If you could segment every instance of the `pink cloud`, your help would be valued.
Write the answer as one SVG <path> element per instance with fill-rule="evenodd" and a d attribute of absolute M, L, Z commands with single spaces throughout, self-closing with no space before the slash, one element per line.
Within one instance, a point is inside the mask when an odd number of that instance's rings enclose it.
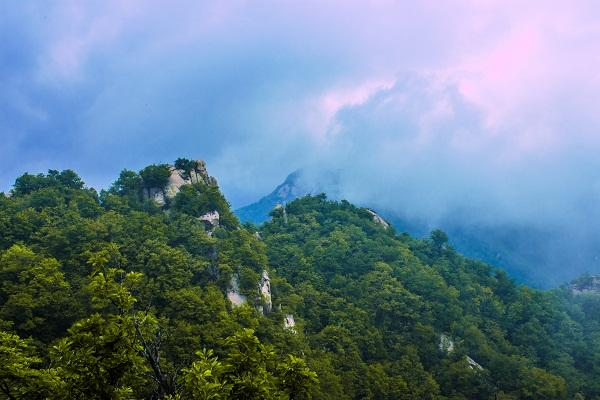
<path fill-rule="evenodd" d="M 504 102 L 508 99 L 514 102 L 523 97 L 542 82 L 544 73 L 544 66 L 540 65 L 542 46 L 539 33 L 532 29 L 525 29 L 513 33 L 494 47 L 488 52 L 468 60 L 457 67 L 463 75 L 458 84 L 459 91 L 466 99 L 486 108 L 490 125 L 497 123 L 508 105 Z"/>
<path fill-rule="evenodd" d="M 578 137 L 590 135 L 589 130 L 572 127 L 567 132 L 563 127 L 571 121 L 588 121 L 588 126 L 599 123 L 593 105 L 600 101 L 600 82 L 598 73 L 600 62 L 600 26 L 594 16 L 593 5 L 587 2 L 552 3 L 478 2 L 462 2 L 466 19 L 461 35 L 463 39 L 455 50 L 455 59 L 439 70 L 442 76 L 454 78 L 460 94 L 481 111 L 484 123 L 480 136 L 492 138 L 502 134 L 506 149 L 501 149 L 507 157 L 512 158 L 536 154 L 548 157 Z"/>
<path fill-rule="evenodd" d="M 337 86 L 326 91 L 315 99 L 310 101 L 309 131 L 314 141 L 320 144 L 325 144 L 331 139 L 339 133 L 340 126 L 336 119 L 336 114 L 341 110 L 347 107 L 358 106 L 365 103 L 370 97 L 379 92 L 390 89 L 395 83 L 395 79 L 391 78 L 380 78 L 366 79 L 358 84 Z"/>

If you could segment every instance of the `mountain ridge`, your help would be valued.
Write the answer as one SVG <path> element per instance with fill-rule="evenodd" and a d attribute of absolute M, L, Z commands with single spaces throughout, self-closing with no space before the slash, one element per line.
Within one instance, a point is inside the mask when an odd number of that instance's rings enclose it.
<path fill-rule="evenodd" d="M 181 399 L 214 398 L 279 399 L 428 399 L 432 400 L 501 399 L 593 399 L 600 395 L 599 296 L 593 293 L 576 294 L 567 287 L 547 292 L 515 284 L 504 272 L 455 252 L 443 231 L 435 230 L 427 239 L 417 239 L 386 226 L 370 210 L 344 201 L 328 200 L 324 194 L 304 196 L 274 209 L 259 231 L 252 225 L 240 225 L 218 187 L 200 180 L 182 185 L 163 203 L 147 195 L 149 187 L 164 191 L 170 183 L 171 165 L 151 165 L 138 172 L 124 170 L 110 189 L 98 193 L 85 185 L 73 170 L 18 177 L 10 197 L 0 196 L 0 386 L 0 398 L 64 398 Z M 208 224 L 202 217 L 219 213 L 218 224 Z"/>
<path fill-rule="evenodd" d="M 563 238 L 560 231 L 515 223 L 502 223 L 488 224 L 471 222 L 465 211 L 442 219 L 434 224 L 390 210 L 380 208 L 373 204 L 366 203 L 361 205 L 377 212 L 400 232 L 405 232 L 418 237 L 426 237 L 431 230 L 441 228 L 450 236 L 452 245 L 466 255 L 505 269 L 518 281 L 539 288 L 557 287 L 585 273 L 600 273 L 600 266 L 597 253 L 592 246 L 584 251 L 565 251 Z M 242 222 L 263 223 L 269 219 L 269 214 L 275 206 L 309 194 L 327 193 L 328 197 L 338 200 L 342 199 L 339 172 L 323 172 L 325 178 L 321 178 L 320 172 L 314 169 L 304 176 L 304 169 L 298 169 L 291 174 L 269 194 L 261 198 L 256 202 L 233 211 Z M 570 269 L 564 268 L 565 264 L 570 265 Z M 562 247 L 563 251 L 556 251 Z"/>

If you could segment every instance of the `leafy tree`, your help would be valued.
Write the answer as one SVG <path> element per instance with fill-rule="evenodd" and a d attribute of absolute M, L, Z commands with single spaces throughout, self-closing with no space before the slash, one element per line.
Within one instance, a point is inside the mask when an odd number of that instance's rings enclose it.
<path fill-rule="evenodd" d="M 38 369 L 33 366 L 40 364 L 42 360 L 36 356 L 33 348 L 30 343 L 11 333 L 0 331 L 0 399 L 57 399 L 62 398 L 64 384 L 59 376 L 59 370 L 54 368 L 44 369 Z"/>
<path fill-rule="evenodd" d="M 303 359 L 290 355 L 277 364 L 275 353 L 271 347 L 261 344 L 251 329 L 243 329 L 226 340 L 228 352 L 224 362 L 220 361 L 211 350 L 203 350 L 196 353 L 200 360 L 194 362 L 190 368 L 185 370 L 184 380 L 186 389 L 186 395 L 193 399 L 226 399 L 231 398 L 252 400 L 259 399 L 300 399 L 309 397 L 309 391 L 312 385 L 318 383 L 316 374 L 307 367 Z"/>
<path fill-rule="evenodd" d="M 72 170 L 65 170 L 60 172 L 56 170 L 49 170 L 47 175 L 41 174 L 33 175 L 26 173 L 18 178 L 17 178 L 13 187 L 12 194 L 15 196 L 23 196 L 44 188 L 52 188 L 50 187 L 78 190 L 83 189 L 83 182 L 79 176 Z"/>
<path fill-rule="evenodd" d="M 0 253 L 0 319 L 10 322 L 15 331 L 24 336 L 32 336 L 46 343 L 64 333 L 72 316 L 69 286 L 64 277 L 57 259 L 39 257 L 31 250 L 26 247 L 14 244 L 10 249 Z"/>
<path fill-rule="evenodd" d="M 479 398 L 483 399 L 594 398 L 600 396 L 600 296 L 590 293 L 578 294 L 567 286 L 551 291 L 540 291 L 517 285 L 503 271 L 460 255 L 447 245 L 448 239 L 440 230 L 424 241 L 380 227 L 369 212 L 346 202 L 328 201 L 325 195 L 307 196 L 272 212 L 272 219 L 260 226 L 240 226 L 218 186 L 202 182 L 183 186 L 171 203 L 163 207 L 142 199 L 143 190 L 168 182 L 170 169 L 156 164 L 141 174 L 125 170 L 111 188 L 99 194 L 85 187 L 76 174 L 66 171 L 20 177 L 10 195 L 0 197 L 0 398 L 110 398 L 169 399 L 200 398 L 445 399 Z M 273 309 L 267 316 L 258 311 L 258 282 L 264 270 L 269 271 Z M 226 296 L 234 272 L 238 277 L 247 303 L 235 308 Z M 219 211 L 220 226 L 207 229 L 200 217 L 209 211 Z M 192 160 L 180 160 L 176 165 L 195 174 Z M 467 356 L 477 361 L 481 368 L 474 366 Z"/>
<path fill-rule="evenodd" d="M 124 169 L 120 174 L 119 178 L 115 181 L 111 187 L 110 192 L 123 196 L 124 195 L 132 195 L 130 194 L 138 195 L 143 183 L 142 177 L 134 171 Z M 146 172 L 148 179 L 153 180 L 148 175 L 151 171 Z"/>
<path fill-rule="evenodd" d="M 59 340 L 50 351 L 50 356 L 54 365 L 61 370 L 61 375 L 65 381 L 68 397 L 76 399 L 135 398 L 137 393 L 145 393 L 148 383 L 144 377 L 149 368 L 141 355 L 143 348 L 139 341 L 133 317 L 130 313 L 136 300 L 130 290 L 141 281 L 141 274 L 132 272 L 126 274 L 122 271 L 105 266 L 109 262 L 108 252 L 102 251 L 90 257 L 90 263 L 94 269 L 91 281 L 88 286 L 94 308 L 104 311 L 104 315 L 97 313 L 71 326 L 68 336 Z"/>
<path fill-rule="evenodd" d="M 132 399 L 137 397 L 136 393 L 145 393 L 149 383 L 143 378 L 149 370 L 143 359 L 139 354 L 142 349 L 137 340 L 133 322 L 130 318 L 123 316 L 115 316 L 105 317 L 95 314 L 90 317 L 75 324 L 69 331 L 68 336 L 58 341 L 56 345 L 51 349 L 50 355 L 54 366 L 61 369 L 61 375 L 65 381 L 67 397 L 75 399 L 102 399 L 107 398 Z"/>
<path fill-rule="evenodd" d="M 539 368 L 532 368 L 530 369 L 525 369 L 521 371 L 523 388 L 521 391 L 521 395 L 523 399 L 539 400 L 544 399 L 567 399 L 567 390 L 565 380 Z"/>
<path fill-rule="evenodd" d="M 197 161 L 184 158 L 179 158 L 175 161 L 174 165 L 176 169 L 181 170 L 184 172 L 184 178 L 189 179 L 193 178 L 192 177 L 192 173 L 197 171 Z"/>
<path fill-rule="evenodd" d="M 308 367 L 304 359 L 289 354 L 284 361 L 279 364 L 277 374 L 279 377 L 279 384 L 290 399 L 299 399 L 309 397 L 310 390 L 312 386 L 318 384 L 317 374 Z"/>
<path fill-rule="evenodd" d="M 151 165 L 142 169 L 139 173 L 142 179 L 144 188 L 148 189 L 153 188 L 164 189 L 168 183 L 171 173 L 169 165 L 165 164 L 160 164 L 158 165 Z"/>
<path fill-rule="evenodd" d="M 186 396 L 191 399 L 198 400 L 207 400 L 211 399 L 218 400 L 231 398 L 230 393 L 232 389 L 232 384 L 227 381 L 226 372 L 227 368 L 218 359 L 214 354 L 212 350 L 205 349 L 196 353 L 199 359 L 193 363 L 189 369 L 185 370 L 184 380 Z"/>
<path fill-rule="evenodd" d="M 447 247 L 448 243 L 448 237 L 446 233 L 439 229 L 437 229 L 432 231 L 430 235 L 430 239 L 432 244 L 433 254 L 435 256 L 440 256 Z"/>

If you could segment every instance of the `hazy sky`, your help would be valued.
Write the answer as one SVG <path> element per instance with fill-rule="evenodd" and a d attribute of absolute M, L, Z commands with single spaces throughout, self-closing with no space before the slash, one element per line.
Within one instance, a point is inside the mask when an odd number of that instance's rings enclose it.
<path fill-rule="evenodd" d="M 205 159 L 234 206 L 243 205 L 268 192 L 294 168 L 313 165 L 342 169 L 344 191 L 351 200 L 376 203 L 412 214 L 437 218 L 454 209 L 470 210 L 483 220 L 592 223 L 600 194 L 600 7 L 596 1 L 347 1 L 100 1 L 4 1 L 0 18 L 0 190 L 8 190 L 20 173 L 69 168 L 76 169 L 90 186 L 107 187 L 123 168 L 138 169 L 150 163 L 171 161 L 180 156 Z"/>

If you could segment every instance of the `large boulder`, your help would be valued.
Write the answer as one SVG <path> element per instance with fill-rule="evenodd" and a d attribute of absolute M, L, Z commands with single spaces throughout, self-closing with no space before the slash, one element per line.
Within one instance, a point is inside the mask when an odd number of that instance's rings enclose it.
<path fill-rule="evenodd" d="M 170 166 L 170 175 L 167 183 L 164 188 L 148 188 L 147 193 L 148 198 L 154 201 L 161 206 L 166 204 L 167 200 L 175 197 L 182 186 L 197 183 L 202 183 L 211 186 L 218 186 L 216 179 L 208 174 L 204 160 L 197 160 L 193 162 L 193 167 L 189 170 L 178 169 L 174 166 Z"/>

